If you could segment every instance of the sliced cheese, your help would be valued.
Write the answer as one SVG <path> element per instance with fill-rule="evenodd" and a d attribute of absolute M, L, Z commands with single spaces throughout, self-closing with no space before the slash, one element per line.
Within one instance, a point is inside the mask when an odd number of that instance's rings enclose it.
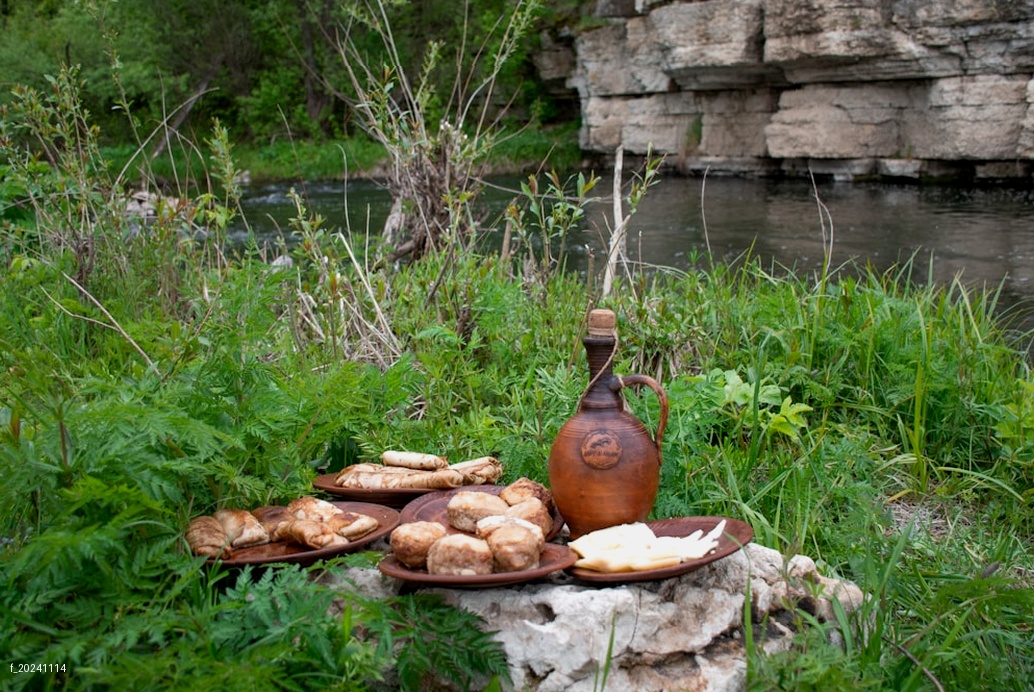
<path fill-rule="evenodd" d="M 705 556 L 718 546 L 718 539 L 723 533 L 726 523 L 723 519 L 706 536 L 700 529 L 685 537 L 669 536 L 657 537 L 645 523 L 625 524 L 589 532 L 568 544 L 579 556 L 576 567 L 602 572 L 644 571 L 668 567 Z"/>

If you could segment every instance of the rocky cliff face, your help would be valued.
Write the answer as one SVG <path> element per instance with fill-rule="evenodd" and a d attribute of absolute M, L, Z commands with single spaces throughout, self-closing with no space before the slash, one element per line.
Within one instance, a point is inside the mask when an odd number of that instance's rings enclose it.
<path fill-rule="evenodd" d="M 580 32 L 573 44 L 574 60 L 566 83 L 580 95 L 582 121 L 581 144 L 585 150 L 611 155 L 621 145 L 630 154 L 644 154 L 651 148 L 682 173 L 813 174 L 849 179 L 876 177 L 1034 180 L 1034 4 L 1029 0 L 597 0 L 595 28 Z"/>

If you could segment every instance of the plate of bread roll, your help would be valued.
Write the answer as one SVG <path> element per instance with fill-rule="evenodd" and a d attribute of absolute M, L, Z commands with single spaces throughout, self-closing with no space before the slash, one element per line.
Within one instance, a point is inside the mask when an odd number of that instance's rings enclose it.
<path fill-rule="evenodd" d="M 563 524 L 553 505 L 548 489 L 525 477 L 507 486 L 474 486 L 424 495 L 402 509 L 399 526 L 390 535 L 391 552 L 377 565 L 383 574 L 409 582 L 467 588 L 511 585 L 536 579 L 572 566 L 577 556 L 567 546 L 550 543 L 549 539 L 558 533 Z"/>
<path fill-rule="evenodd" d="M 502 464 L 493 457 L 487 456 L 450 464 L 446 457 L 428 453 L 388 450 L 381 454 L 380 463 L 365 462 L 348 466 L 338 472 L 319 475 L 313 482 L 314 487 L 328 493 L 350 499 L 377 503 L 400 509 L 417 497 L 433 492 L 473 485 L 493 484 L 502 476 Z"/>
<path fill-rule="evenodd" d="M 208 560 L 230 566 L 282 563 L 307 565 L 332 556 L 355 551 L 390 533 L 399 523 L 399 514 L 397 510 L 379 504 L 349 501 L 330 502 L 314 497 L 301 497 L 284 506 L 268 506 L 250 510 L 225 508 L 193 519 L 187 529 L 185 536 L 191 552 Z"/>
<path fill-rule="evenodd" d="M 507 486 L 477 486 L 433 493 L 406 505 L 389 540 L 391 551 L 376 567 L 385 574 L 406 581 L 468 589 L 508 585 L 536 579 L 573 566 L 577 556 L 568 546 L 548 542 L 556 534 L 564 521 L 553 514 L 552 500 L 547 489 L 539 483 L 523 478 Z"/>
<path fill-rule="evenodd" d="M 416 521 L 438 521 L 451 533 L 458 532 L 475 533 L 477 520 L 490 515 L 502 515 L 523 518 L 540 526 L 547 542 L 558 535 L 564 524 L 563 519 L 556 507 L 549 489 L 537 482 L 524 477 L 508 485 L 490 485 L 468 486 L 426 494 L 408 503 L 400 512 L 400 524 Z"/>
<path fill-rule="evenodd" d="M 385 556 L 378 564 L 378 568 L 383 574 L 409 583 L 456 588 L 480 588 L 509 586 L 529 582 L 569 568 L 577 557 L 567 546 L 545 542 L 533 564 L 520 569 L 504 570 L 495 566 L 495 551 L 489 542 L 463 534 L 450 534 L 450 540 L 439 542 L 433 558 L 426 557 L 422 566 L 403 563 L 395 552 Z M 428 559 L 433 560 L 430 564 L 435 566 L 433 571 L 428 569 Z M 527 553 L 512 548 L 511 553 Z"/>

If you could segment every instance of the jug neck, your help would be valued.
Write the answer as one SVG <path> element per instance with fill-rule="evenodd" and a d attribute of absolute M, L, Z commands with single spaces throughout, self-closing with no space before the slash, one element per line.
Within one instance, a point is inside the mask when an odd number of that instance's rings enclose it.
<path fill-rule="evenodd" d="M 621 383 L 612 370 L 617 340 L 614 336 L 603 337 L 585 336 L 582 340 L 585 348 L 588 362 L 590 385 L 581 400 L 581 408 L 596 409 L 623 408 L 623 400 L 620 394 Z"/>

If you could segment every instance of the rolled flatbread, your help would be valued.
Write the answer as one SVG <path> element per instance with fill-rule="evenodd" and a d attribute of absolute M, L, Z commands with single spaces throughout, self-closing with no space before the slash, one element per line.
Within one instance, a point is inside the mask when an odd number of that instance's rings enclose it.
<path fill-rule="evenodd" d="M 501 462 L 491 456 L 487 456 L 453 464 L 447 468 L 459 472 L 463 477 L 463 485 L 493 484 L 501 477 L 503 469 Z"/>
<path fill-rule="evenodd" d="M 394 467 L 399 467 L 417 470 L 431 471 L 444 468 L 449 465 L 446 459 L 433 454 L 403 451 L 387 450 L 381 454 L 381 461 L 385 466 Z"/>
<path fill-rule="evenodd" d="M 319 522 L 326 521 L 335 515 L 342 512 L 340 508 L 328 501 L 313 497 L 305 496 L 291 501 L 287 506 L 287 513 L 292 517 L 298 519 L 306 519 Z"/>
<path fill-rule="evenodd" d="M 213 515 L 214 519 L 219 523 L 229 538 L 232 548 L 239 548 L 268 543 L 270 539 L 267 531 L 254 515 L 250 511 L 239 509 L 224 509 L 216 511 Z"/>
<path fill-rule="evenodd" d="M 353 541 L 372 532 L 380 526 L 380 522 L 376 518 L 359 513 L 341 511 L 328 519 L 326 523 L 331 527 L 334 532 L 350 541 Z"/>
<path fill-rule="evenodd" d="M 252 510 L 252 513 L 258 520 L 266 530 L 270 537 L 274 536 L 276 528 L 282 522 L 292 518 L 288 513 L 286 507 L 280 506 L 265 506 Z"/>
<path fill-rule="evenodd" d="M 424 474 L 425 472 L 406 468 L 385 466 L 364 463 L 346 467 L 335 479 L 335 485 L 345 488 L 374 489 L 392 488 L 399 487 L 400 479 L 411 476 Z"/>
<path fill-rule="evenodd" d="M 281 523 L 277 528 L 274 539 L 298 544 L 313 549 L 318 549 L 336 546 L 343 546 L 349 543 L 348 539 L 335 533 L 331 526 L 327 523 L 303 519 L 294 519 Z"/>
<path fill-rule="evenodd" d="M 208 557 L 223 558 L 227 557 L 230 551 L 230 540 L 222 526 L 214 517 L 206 515 L 198 517 L 191 521 L 186 532 L 186 538 L 191 549 L 194 554 Z"/>

